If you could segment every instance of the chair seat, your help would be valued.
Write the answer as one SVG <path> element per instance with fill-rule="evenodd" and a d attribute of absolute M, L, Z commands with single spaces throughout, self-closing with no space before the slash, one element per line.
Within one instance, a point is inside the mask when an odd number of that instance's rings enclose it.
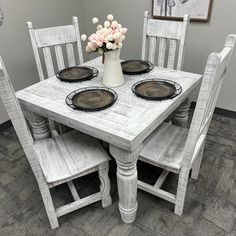
<path fill-rule="evenodd" d="M 146 162 L 155 166 L 160 167 L 167 170 L 175 173 L 179 173 L 183 156 L 183 152 L 187 137 L 188 133 L 188 129 L 183 128 L 175 126 L 170 123 L 164 122 L 151 136 L 151 137 L 144 146 L 144 147 L 139 157 L 139 160 Z"/>
<path fill-rule="evenodd" d="M 36 149 L 39 153 L 40 163 L 45 176 L 48 183 L 58 182 L 62 183 L 77 177 L 83 173 L 100 165 L 110 160 L 110 158 L 97 139 L 77 131 L 72 131 L 56 137 L 44 140 L 36 141 L 35 144 Z"/>

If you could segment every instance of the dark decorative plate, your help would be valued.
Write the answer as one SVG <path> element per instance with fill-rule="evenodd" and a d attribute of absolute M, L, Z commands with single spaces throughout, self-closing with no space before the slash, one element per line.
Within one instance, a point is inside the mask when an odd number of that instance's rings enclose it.
<path fill-rule="evenodd" d="M 136 96 L 149 100 L 162 100 L 171 99 L 177 96 L 181 93 L 182 89 L 180 85 L 175 82 L 169 80 L 157 79 L 146 79 L 148 80 L 143 80 L 136 83 L 132 86 L 132 90 L 136 95 Z"/>
<path fill-rule="evenodd" d="M 117 93 L 113 90 L 109 88 L 103 87 L 88 87 L 86 88 L 78 89 L 69 94 L 66 98 L 66 104 L 72 108 L 74 109 L 86 111 L 97 111 L 105 109 L 113 105 L 116 101 L 118 97 Z"/>
<path fill-rule="evenodd" d="M 96 68 L 92 67 L 84 67 L 80 66 L 78 67 L 69 67 L 64 69 L 57 73 L 56 77 L 61 80 L 67 82 L 81 82 L 83 81 L 90 80 L 98 75 L 99 72 Z"/>
<path fill-rule="evenodd" d="M 151 71 L 154 67 L 154 65 L 150 62 L 143 60 L 126 60 L 128 61 L 123 61 L 121 64 L 123 73 L 126 74 L 133 75 L 147 73 Z"/>

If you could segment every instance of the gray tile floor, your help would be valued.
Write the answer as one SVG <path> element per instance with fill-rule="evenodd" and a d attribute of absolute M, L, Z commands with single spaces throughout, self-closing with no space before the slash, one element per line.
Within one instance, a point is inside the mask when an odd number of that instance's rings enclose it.
<path fill-rule="evenodd" d="M 139 207 L 135 223 L 128 225 L 121 222 L 117 207 L 118 201 L 115 172 L 115 163 L 111 161 L 110 175 L 112 183 L 112 194 L 113 204 L 104 210 L 99 202 L 62 217 L 59 219 L 60 227 L 54 231 L 50 230 L 48 221 L 37 185 L 22 149 L 12 128 L 6 129 L 0 133 L 0 236 L 43 235 L 77 235 L 81 236 L 88 235 L 116 235 L 171 235 L 175 236 L 182 235 L 214 236 L 219 235 L 236 235 L 236 120 L 215 115 L 210 127 L 198 182 L 190 179 L 188 188 L 184 214 L 180 217 L 173 214 L 173 204 L 160 199 L 142 191 L 138 191 L 138 201 Z M 98 177 L 94 174 L 77 180 L 75 183 L 82 196 L 97 190 L 99 185 Z M 52 192 L 57 205 L 73 201 L 66 185 L 56 187 Z M 139 162 L 139 177 L 153 183 L 160 170 Z M 170 175 L 165 183 L 165 188 L 175 190 L 177 179 L 175 175 Z"/>

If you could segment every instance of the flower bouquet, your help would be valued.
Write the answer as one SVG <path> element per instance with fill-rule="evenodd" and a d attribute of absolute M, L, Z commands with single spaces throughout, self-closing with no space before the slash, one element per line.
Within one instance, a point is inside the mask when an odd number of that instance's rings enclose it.
<path fill-rule="evenodd" d="M 122 48 L 122 42 L 125 38 L 125 35 L 127 31 L 127 28 L 122 28 L 122 25 L 115 21 L 113 15 L 109 14 L 106 21 L 104 22 L 103 26 L 99 24 L 98 26 L 97 24 L 97 31 L 89 36 L 88 38 L 88 42 L 86 47 L 86 51 L 90 53 L 91 52 L 95 52 L 97 51 L 102 54 L 105 52 Z M 92 20 L 93 24 L 95 24 L 99 23 L 99 19 L 95 16 Z M 82 41 L 86 41 L 87 37 L 84 33 L 81 37 Z"/>
<path fill-rule="evenodd" d="M 124 81 L 120 63 L 120 50 L 122 47 L 122 43 L 125 38 L 125 35 L 127 31 L 127 28 L 123 28 L 121 24 L 120 24 L 114 19 L 113 15 L 109 14 L 103 25 L 98 24 L 99 20 L 96 16 L 92 20 L 93 24 L 97 24 L 97 31 L 89 36 L 86 48 L 87 53 L 98 52 L 103 55 L 104 69 L 103 80 L 103 84 L 112 87 L 116 87 L 122 85 Z M 81 41 L 86 41 L 87 37 L 84 33 L 81 37 Z"/>

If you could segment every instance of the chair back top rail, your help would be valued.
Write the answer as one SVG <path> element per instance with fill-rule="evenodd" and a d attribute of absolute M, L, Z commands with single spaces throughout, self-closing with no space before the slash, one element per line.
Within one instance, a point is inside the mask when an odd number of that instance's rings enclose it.
<path fill-rule="evenodd" d="M 182 167 L 190 168 L 194 151 L 195 151 L 196 145 L 199 139 L 202 135 L 206 136 L 214 111 L 219 94 L 221 89 L 232 53 L 235 45 L 236 39 L 236 35 L 229 35 L 226 39 L 224 49 L 219 53 L 212 53 L 209 55 L 203 78 L 200 90 L 198 97 L 196 106 L 192 120 L 188 136 L 185 147 L 183 160 Z"/>
<path fill-rule="evenodd" d="M 151 19 L 148 10 L 144 14 L 143 36 L 142 49 L 142 60 L 148 60 L 160 67 L 166 67 L 170 69 L 174 69 L 181 70 L 183 65 L 183 61 L 185 50 L 185 45 L 187 30 L 190 18 L 190 15 L 185 15 L 182 22 L 176 21 L 171 21 Z M 149 42 L 149 50 L 147 54 L 147 46 Z M 159 43 L 158 53 L 156 52 L 158 44 Z"/>
<path fill-rule="evenodd" d="M 147 30 L 147 35 L 150 36 L 161 38 L 168 38 L 180 40 L 182 39 L 183 35 L 185 32 L 185 28 L 183 22 L 185 22 L 187 21 L 188 14 L 184 17 L 184 21 L 182 22 L 176 21 L 157 20 L 155 19 L 148 19 Z"/>
<path fill-rule="evenodd" d="M 83 58 L 83 54 L 81 44 L 80 33 L 78 21 L 78 17 L 73 17 L 73 24 L 64 26 L 52 27 L 48 28 L 36 29 L 33 28 L 32 22 L 27 22 L 30 37 L 37 68 L 40 80 L 45 80 L 44 72 L 40 56 L 39 50 L 42 49 L 47 73 L 48 77 L 55 75 L 55 71 L 53 59 L 53 51 L 56 58 L 57 65 L 57 69 L 60 70 L 64 69 L 66 64 L 71 67 L 71 66 L 75 66 L 84 62 Z M 67 63 L 65 63 L 64 54 L 68 55 L 67 56 Z M 76 53 L 78 56 L 78 63 L 76 60 L 75 49 L 76 47 Z"/>
<path fill-rule="evenodd" d="M 36 29 L 34 31 L 37 44 L 38 48 L 48 47 L 51 46 L 69 43 L 72 43 L 76 42 L 76 37 L 74 27 L 74 25 L 67 25 L 65 26 L 61 26 L 48 28 Z"/>

